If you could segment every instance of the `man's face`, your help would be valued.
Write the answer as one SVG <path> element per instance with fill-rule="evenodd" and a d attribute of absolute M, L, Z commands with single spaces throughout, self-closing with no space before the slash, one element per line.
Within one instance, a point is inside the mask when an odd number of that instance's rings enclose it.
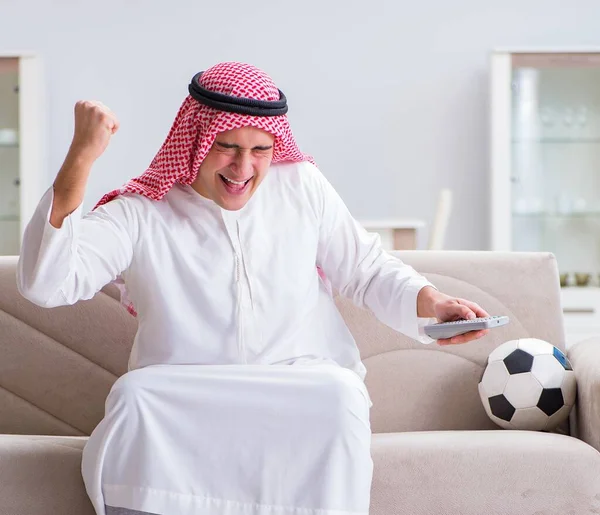
<path fill-rule="evenodd" d="M 272 160 L 274 136 L 267 132 L 253 127 L 243 127 L 219 133 L 216 137 L 211 149 L 201 164 L 197 177 L 192 186 L 201 195 L 212 200 L 224 209 L 234 211 L 241 209 L 249 200 L 266 175 Z"/>

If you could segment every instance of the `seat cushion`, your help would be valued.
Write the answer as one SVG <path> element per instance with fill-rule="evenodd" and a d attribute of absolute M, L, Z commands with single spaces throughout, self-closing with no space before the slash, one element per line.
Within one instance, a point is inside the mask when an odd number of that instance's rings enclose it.
<path fill-rule="evenodd" d="M 83 437 L 37 436 L 0 435 L 0 515 L 94 515 L 95 512 L 86 494 L 81 473 L 82 450 L 88 438 Z"/>
<path fill-rule="evenodd" d="M 600 513 L 600 453 L 582 441 L 563 435 L 522 431 L 455 431 L 398 433 L 373 435 L 374 478 L 370 515 L 480 515 L 484 514 L 505 515 L 579 515 L 585 513 Z"/>
<path fill-rule="evenodd" d="M 563 435 L 514 431 L 457 431 L 453 432 L 417 432 L 374 435 L 372 451 L 375 466 L 370 515 L 524 515 L 578 515 L 584 513 L 600 513 L 600 453 L 581 441 Z M 80 472 L 82 450 L 87 439 L 83 437 L 32 436 L 0 435 L 0 515 L 95 515 L 86 494 Z"/>

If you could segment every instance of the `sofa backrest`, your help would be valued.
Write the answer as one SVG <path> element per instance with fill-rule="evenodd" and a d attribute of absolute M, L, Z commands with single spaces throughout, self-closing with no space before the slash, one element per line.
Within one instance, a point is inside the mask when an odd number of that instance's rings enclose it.
<path fill-rule="evenodd" d="M 557 267 L 553 255 L 480 252 L 424 252 L 399 252 L 399 257 L 427 276 L 442 292 L 476 301 L 491 313 L 508 315 L 512 320 L 508 326 L 494 330 L 486 338 L 465 345 L 446 347 L 419 344 L 380 324 L 370 312 L 353 306 L 345 299 L 337 299 L 338 306 L 356 339 L 368 371 L 366 381 L 373 401 L 372 426 L 374 432 L 453 429 L 491 429 L 495 427 L 485 414 L 478 396 L 477 386 L 490 351 L 504 341 L 522 337 L 538 337 L 564 349 L 564 343 Z M 109 286 L 90 300 L 72 306 L 49 309 L 34 306 L 18 294 L 15 279 L 17 257 L 0 257 L 0 433 L 88 435 L 103 417 L 105 400 L 114 381 L 127 370 L 127 362 L 137 323 L 119 303 L 117 290 Z"/>
<path fill-rule="evenodd" d="M 499 429 L 485 413 L 477 388 L 491 351 L 505 341 L 521 338 L 532 337 L 543 339 L 564 350 L 565 345 L 558 270 L 554 256 L 547 253 L 523 253 L 436 251 L 410 251 L 397 253 L 400 258 L 423 274 L 442 292 L 476 302 L 492 315 L 508 315 L 511 321 L 508 325 L 491 331 L 486 337 L 467 344 L 451 346 L 423 345 L 395 332 L 378 322 L 370 312 L 356 308 L 344 299 L 338 299 L 338 306 L 360 347 L 362 359 L 368 369 L 366 382 L 374 403 L 372 410 L 372 428 L 374 432 L 464 429 Z"/>

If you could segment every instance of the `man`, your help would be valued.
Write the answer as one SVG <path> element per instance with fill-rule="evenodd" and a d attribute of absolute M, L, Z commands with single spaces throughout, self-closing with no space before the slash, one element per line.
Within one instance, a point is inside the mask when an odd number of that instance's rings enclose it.
<path fill-rule="evenodd" d="M 85 447 L 82 469 L 87 491 L 98 514 L 239 515 L 367 515 L 372 471 L 370 454 L 369 397 L 363 382 L 365 372 L 355 342 L 337 310 L 325 281 L 357 304 L 369 308 L 385 324 L 425 343 L 430 341 L 419 332 L 423 321 L 433 316 L 442 321 L 488 315 L 477 304 L 443 295 L 413 269 L 380 249 L 379 238 L 369 234 L 354 221 L 338 195 L 310 159 L 299 151 L 288 125 L 286 99 L 264 72 L 243 63 L 221 63 L 195 76 L 166 141 L 144 174 L 104 197 L 94 211 L 82 217 L 80 211 L 89 171 L 120 126 L 113 112 L 98 102 L 81 102 L 76 105 L 74 140 L 52 188 L 44 195 L 25 233 L 17 277 L 21 294 L 41 306 L 52 307 L 90 298 L 106 283 L 117 280 L 124 286 L 125 302 L 140 321 L 126 374 L 116 381 L 107 399 L 105 416 Z M 486 334 L 478 331 L 440 344 L 463 343 Z"/>

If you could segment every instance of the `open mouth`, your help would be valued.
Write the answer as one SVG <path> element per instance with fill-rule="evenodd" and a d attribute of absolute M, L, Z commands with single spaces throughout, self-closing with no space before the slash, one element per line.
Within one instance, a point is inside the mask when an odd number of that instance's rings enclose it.
<path fill-rule="evenodd" d="M 245 192 L 248 186 L 254 177 L 254 176 L 250 177 L 250 178 L 243 181 L 236 181 L 228 178 L 221 174 L 219 175 L 226 189 L 230 193 L 235 194 L 239 194 Z"/>

